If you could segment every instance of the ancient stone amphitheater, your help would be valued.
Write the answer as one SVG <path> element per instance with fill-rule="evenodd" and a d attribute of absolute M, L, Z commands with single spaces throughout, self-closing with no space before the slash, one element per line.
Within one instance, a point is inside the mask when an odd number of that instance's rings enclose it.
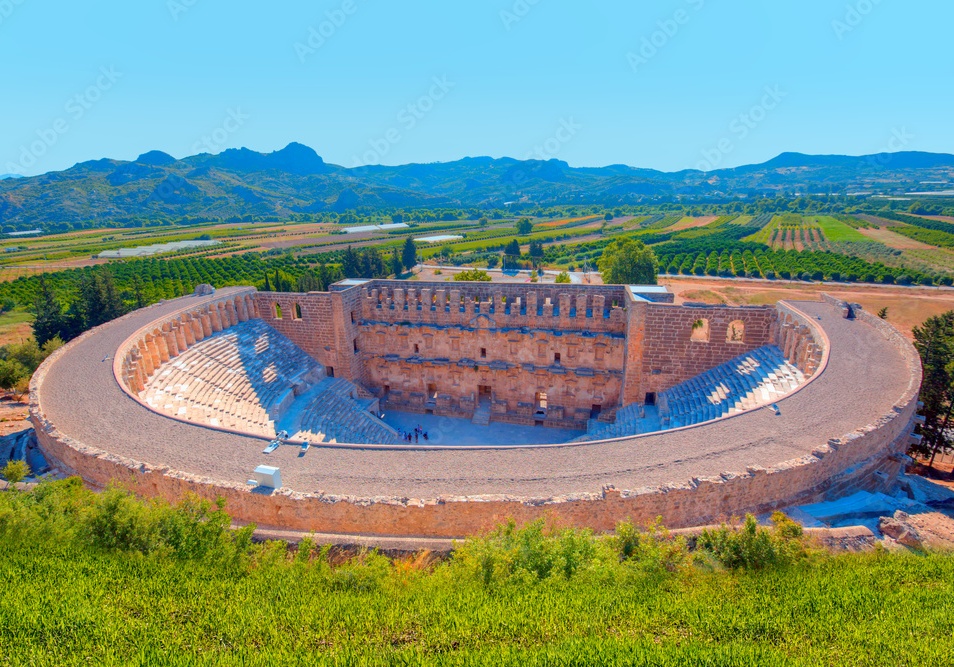
<path fill-rule="evenodd" d="M 520 522 L 547 515 L 558 521 L 605 531 L 624 519 L 642 522 L 660 516 L 669 527 L 695 525 L 892 484 L 912 436 L 921 371 L 916 351 L 904 337 L 880 319 L 835 299 L 741 308 L 674 303 L 671 293 L 658 287 L 419 283 L 345 280 L 324 293 L 261 293 L 252 288 L 197 289 L 196 294 L 143 309 L 88 332 L 51 356 L 33 377 L 30 409 L 41 447 L 57 468 L 100 488 L 114 480 L 141 494 L 175 500 L 190 492 L 224 500 L 235 519 L 273 528 L 349 535 L 459 537 L 479 532 L 511 517 Z M 387 416 L 399 414 L 463 424 L 477 446 L 448 441 L 409 442 Z M 253 470 L 263 464 L 280 468 L 281 488 L 249 485 Z M 553 444 L 530 445 L 500 433 L 529 433 Z M 282 431 L 284 445 L 267 447 Z"/>

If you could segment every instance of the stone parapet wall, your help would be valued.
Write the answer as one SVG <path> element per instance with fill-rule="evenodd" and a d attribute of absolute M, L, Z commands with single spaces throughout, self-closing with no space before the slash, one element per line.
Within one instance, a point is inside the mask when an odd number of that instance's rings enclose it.
<path fill-rule="evenodd" d="M 479 533 L 513 517 L 520 524 L 547 516 L 564 524 L 608 531 L 625 518 L 641 524 L 660 516 L 668 527 L 676 528 L 715 522 L 748 513 L 768 511 L 791 504 L 816 501 L 825 497 L 827 491 L 856 477 L 861 482 L 887 458 L 906 447 L 915 402 L 908 401 L 876 423 L 819 446 L 812 454 L 769 469 L 754 467 L 740 473 L 728 473 L 712 478 L 696 478 L 686 483 L 629 490 L 605 489 L 599 493 L 547 498 L 523 498 L 504 496 L 409 498 L 358 498 L 299 493 L 284 489 L 269 495 L 251 492 L 243 485 L 223 483 L 129 460 L 69 440 L 39 416 L 35 421 L 39 443 L 61 468 L 82 475 L 87 482 L 102 487 L 114 480 L 141 495 L 177 501 L 190 492 L 209 499 L 224 498 L 227 511 L 238 521 L 294 530 L 375 535 L 409 535 L 433 537 L 460 537 Z"/>
<path fill-rule="evenodd" d="M 114 358 L 114 371 L 120 384 L 137 397 L 144 389 L 149 379 L 161 365 L 177 357 L 196 343 L 241 322 L 258 317 L 258 310 L 254 297 L 254 288 L 244 292 L 233 293 L 192 308 L 186 308 L 154 322 L 136 332 L 119 347 Z"/>
<path fill-rule="evenodd" d="M 787 360 L 801 370 L 806 377 L 811 377 L 822 367 L 830 345 L 826 335 L 818 324 L 785 302 L 779 302 L 777 306 L 778 320 L 775 343 L 782 351 Z"/>

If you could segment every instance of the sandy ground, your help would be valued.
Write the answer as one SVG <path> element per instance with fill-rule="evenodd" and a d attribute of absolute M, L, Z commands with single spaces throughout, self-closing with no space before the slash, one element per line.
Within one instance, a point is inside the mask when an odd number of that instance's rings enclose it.
<path fill-rule="evenodd" d="M 817 300 L 824 292 L 852 302 L 861 304 L 865 309 L 875 313 L 884 307 L 888 308 L 888 321 L 909 336 L 913 327 L 921 324 L 927 318 L 954 309 L 954 290 L 937 288 L 910 288 L 893 286 L 787 283 L 772 281 L 760 281 L 689 278 L 660 278 L 660 283 L 668 286 L 675 293 L 677 303 L 689 301 L 735 305 L 756 305 L 771 304 L 783 299 L 792 300 Z"/>
<path fill-rule="evenodd" d="M 0 437 L 2 437 L 31 427 L 31 423 L 28 422 L 29 410 L 29 404 L 25 402 L 18 402 L 8 396 L 0 397 Z"/>

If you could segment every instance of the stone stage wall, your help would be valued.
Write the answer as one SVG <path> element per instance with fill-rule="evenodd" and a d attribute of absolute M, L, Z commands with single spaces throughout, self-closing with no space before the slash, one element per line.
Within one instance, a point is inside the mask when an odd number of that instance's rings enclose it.
<path fill-rule="evenodd" d="M 302 294 L 258 293 L 254 296 L 260 316 L 324 365 L 386 400 L 389 408 L 470 418 L 483 401 L 496 421 L 583 428 L 590 417 L 612 418 L 619 406 L 644 402 L 648 394 L 661 392 L 750 350 L 779 341 L 778 311 L 774 307 L 674 306 L 670 294 L 633 295 L 629 288 L 618 286 L 532 285 L 481 283 L 411 283 L 404 281 L 375 280 L 352 286 L 337 286 L 331 292 Z M 709 337 L 696 341 L 693 324 L 703 322 Z"/>

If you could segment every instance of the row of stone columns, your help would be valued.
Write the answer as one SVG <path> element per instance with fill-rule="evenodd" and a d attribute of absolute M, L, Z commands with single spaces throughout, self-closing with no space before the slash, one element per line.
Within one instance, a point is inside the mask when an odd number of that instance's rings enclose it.
<path fill-rule="evenodd" d="M 180 355 L 196 343 L 235 324 L 259 317 L 257 306 L 251 292 L 207 303 L 187 312 L 180 313 L 165 322 L 157 323 L 155 328 L 145 334 L 131 346 L 122 362 L 122 379 L 128 388 L 138 394 L 144 390 L 149 379 L 161 365 Z"/>
<path fill-rule="evenodd" d="M 542 317 L 553 317 L 556 304 L 534 291 L 530 291 L 506 304 L 503 292 L 495 292 L 489 299 L 477 301 L 458 288 L 449 290 L 424 288 L 420 290 L 397 288 L 390 290 L 370 289 L 364 289 L 364 299 L 371 318 L 378 308 L 390 310 L 426 313 L 430 312 L 460 314 L 471 317 L 478 313 L 493 314 L 499 317 L 505 314 L 508 304 L 511 309 L 510 317 L 519 317 L 521 308 L 526 307 L 526 317 L 539 317 L 538 312 L 542 311 Z M 606 296 L 599 294 L 579 294 L 575 296 L 564 292 L 558 296 L 558 312 L 561 322 L 590 317 L 603 318 L 606 312 Z M 612 306 L 611 311 L 623 311 L 617 306 Z M 575 315 L 571 318 L 571 311 L 575 305 Z"/>

